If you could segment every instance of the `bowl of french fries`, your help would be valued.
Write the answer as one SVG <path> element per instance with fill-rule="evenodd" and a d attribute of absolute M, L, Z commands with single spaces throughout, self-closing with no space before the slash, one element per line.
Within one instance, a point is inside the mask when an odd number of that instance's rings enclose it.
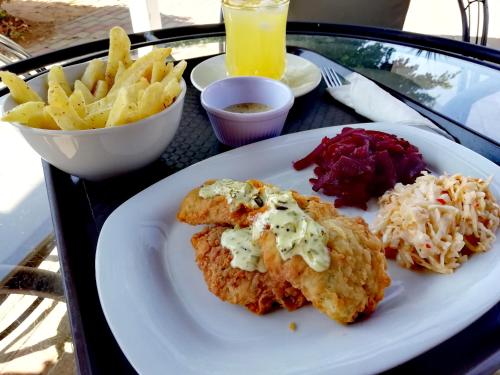
<path fill-rule="evenodd" d="M 182 75 L 186 67 L 186 62 L 166 62 L 171 52 L 170 48 L 156 48 L 134 60 L 130 54 L 130 41 L 124 29 L 116 27 L 111 30 L 109 54 L 106 59 L 95 59 L 86 63 L 62 67 L 55 65 L 49 71 L 26 82 L 16 75 L 5 71 L 0 72 L 0 78 L 10 91 L 3 104 L 2 121 L 9 123 L 17 129 L 36 152 L 45 160 L 67 173 L 91 180 L 103 179 L 142 167 L 158 158 L 170 143 L 180 124 L 186 88 Z"/>

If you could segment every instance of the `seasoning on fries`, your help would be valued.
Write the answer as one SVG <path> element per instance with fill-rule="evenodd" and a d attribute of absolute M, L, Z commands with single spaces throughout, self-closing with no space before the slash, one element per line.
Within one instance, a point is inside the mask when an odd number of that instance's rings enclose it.
<path fill-rule="evenodd" d="M 130 41 L 125 31 L 119 27 L 113 27 L 110 32 L 110 45 L 107 61 L 96 59 L 90 61 L 81 77 L 72 84 L 69 83 L 61 66 L 52 66 L 47 76 L 48 89 L 46 102 L 18 76 L 6 71 L 0 72 L 1 81 L 10 89 L 11 96 L 19 105 L 2 116 L 2 121 L 17 122 L 34 128 L 72 130 L 84 130 L 123 125 L 140 120 L 155 114 L 170 106 L 181 91 L 180 80 L 187 64 L 184 60 L 175 65 L 170 61 L 167 65 L 166 60 L 171 52 L 171 48 L 157 48 L 134 61 L 130 55 Z"/>

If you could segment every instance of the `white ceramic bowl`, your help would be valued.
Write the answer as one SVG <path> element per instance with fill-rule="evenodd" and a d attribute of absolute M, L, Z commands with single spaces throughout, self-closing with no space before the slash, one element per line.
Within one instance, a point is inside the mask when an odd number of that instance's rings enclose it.
<path fill-rule="evenodd" d="M 139 121 L 126 125 L 108 128 L 74 131 L 35 129 L 18 123 L 9 123 L 19 131 L 34 150 L 45 160 L 56 167 L 70 174 L 91 180 L 98 180 L 110 177 L 145 166 L 160 156 L 172 139 L 178 128 L 181 118 L 186 90 L 186 85 L 183 79 L 181 85 L 182 91 L 170 107 L 154 115 Z M 46 101 L 47 95 L 47 73 L 29 81 L 28 85 Z M 84 63 L 63 68 L 67 78 L 70 83 L 80 78 L 88 63 Z M 3 114 L 17 105 L 9 94 L 3 104 L 2 109 Z"/>
<path fill-rule="evenodd" d="M 294 96 L 289 87 L 278 81 L 267 78 L 252 76 L 242 76 L 223 79 L 211 84 L 202 91 L 201 98 L 201 103 L 206 110 L 216 136 L 220 142 L 230 146 L 239 146 L 260 140 L 277 136 L 281 134 L 288 113 L 294 102 Z M 267 105 L 272 108 L 266 112 L 248 113 L 237 113 L 225 111 L 226 107 L 242 103 L 258 103 Z"/>

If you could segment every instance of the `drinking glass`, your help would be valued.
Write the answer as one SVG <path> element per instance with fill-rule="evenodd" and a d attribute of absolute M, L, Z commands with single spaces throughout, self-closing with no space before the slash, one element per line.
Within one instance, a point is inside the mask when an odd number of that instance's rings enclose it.
<path fill-rule="evenodd" d="M 262 76 L 280 80 L 284 74 L 286 66 L 286 24 L 289 0 L 223 0 L 222 6 L 226 32 L 226 66 L 228 74 L 232 76 L 248 75 L 253 76 Z"/>

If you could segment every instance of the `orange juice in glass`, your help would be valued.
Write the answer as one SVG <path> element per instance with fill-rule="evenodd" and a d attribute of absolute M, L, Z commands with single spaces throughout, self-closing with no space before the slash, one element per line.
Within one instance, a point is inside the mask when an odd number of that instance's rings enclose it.
<path fill-rule="evenodd" d="M 228 74 L 232 76 L 240 76 L 244 75 L 259 76 L 280 79 L 284 74 L 286 66 L 286 24 L 289 0 L 223 0 L 223 10 L 226 33 L 226 66 Z"/>

